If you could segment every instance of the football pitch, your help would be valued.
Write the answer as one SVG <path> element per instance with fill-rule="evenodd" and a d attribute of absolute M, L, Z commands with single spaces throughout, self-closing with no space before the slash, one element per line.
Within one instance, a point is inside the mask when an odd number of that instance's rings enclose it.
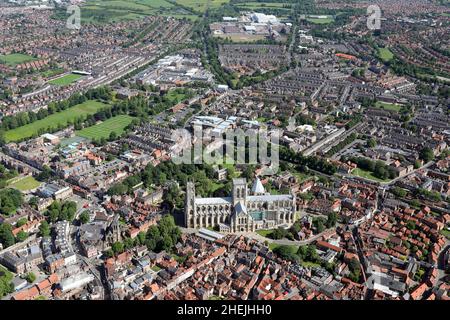
<path fill-rule="evenodd" d="M 90 114 L 94 114 L 103 108 L 107 106 L 107 104 L 96 101 L 90 100 L 80 104 L 76 105 L 65 110 L 51 115 L 43 119 L 34 122 L 5 132 L 5 138 L 6 142 L 19 141 L 23 139 L 39 135 L 43 130 L 47 130 L 51 128 L 55 128 L 59 125 L 66 126 L 68 122 Z"/>
<path fill-rule="evenodd" d="M 66 86 L 82 78 L 82 75 L 74 74 L 68 74 L 50 81 L 48 83 L 55 85 L 62 86 Z"/>
<path fill-rule="evenodd" d="M 133 117 L 126 115 L 119 115 L 106 120 L 101 123 L 81 130 L 76 133 L 78 136 L 86 138 L 93 140 L 104 138 L 106 139 L 110 136 L 111 132 L 115 132 L 118 135 L 122 134 L 124 130 L 132 121 Z"/>

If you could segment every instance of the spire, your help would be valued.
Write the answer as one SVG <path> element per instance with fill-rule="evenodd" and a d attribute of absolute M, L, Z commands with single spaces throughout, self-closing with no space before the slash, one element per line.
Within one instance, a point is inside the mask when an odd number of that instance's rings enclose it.
<path fill-rule="evenodd" d="M 261 194 L 265 194 L 265 190 L 263 185 L 259 178 L 257 177 L 253 184 L 252 188 L 251 189 L 252 194 L 256 195 Z"/>

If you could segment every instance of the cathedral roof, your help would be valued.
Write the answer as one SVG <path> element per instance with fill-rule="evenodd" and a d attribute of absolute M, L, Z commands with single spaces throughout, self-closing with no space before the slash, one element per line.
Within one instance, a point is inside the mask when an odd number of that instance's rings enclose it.
<path fill-rule="evenodd" d="M 245 214 L 247 214 L 247 209 L 244 203 L 242 202 L 240 202 L 236 205 L 235 210 L 236 214 L 238 214 L 242 212 Z"/>
<path fill-rule="evenodd" d="M 264 185 L 263 187 L 262 183 L 258 177 L 257 177 L 253 184 L 252 189 L 251 187 L 251 192 L 254 194 L 264 194 L 265 192 Z"/>

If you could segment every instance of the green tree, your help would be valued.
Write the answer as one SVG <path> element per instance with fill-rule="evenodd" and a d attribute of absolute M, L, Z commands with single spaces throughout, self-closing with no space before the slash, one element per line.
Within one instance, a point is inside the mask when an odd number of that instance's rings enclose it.
<path fill-rule="evenodd" d="M 32 283 L 36 280 L 36 276 L 33 272 L 29 272 L 26 276 L 26 280 L 30 283 Z"/>
<path fill-rule="evenodd" d="M 123 252 L 125 248 L 123 243 L 121 242 L 114 242 L 111 247 L 111 248 L 115 255 L 117 255 Z"/>
<path fill-rule="evenodd" d="M 425 147 L 420 151 L 419 155 L 420 159 L 424 160 L 424 162 L 428 162 L 433 160 L 434 158 L 434 154 L 431 148 L 427 147 Z"/>
<path fill-rule="evenodd" d="M 50 235 L 50 228 L 48 223 L 45 219 L 44 221 L 42 221 L 39 227 L 39 232 L 40 236 L 45 237 L 51 236 Z"/>
<path fill-rule="evenodd" d="M 16 227 L 20 227 L 24 225 L 28 222 L 27 218 L 24 217 L 24 218 L 19 219 L 16 224 Z"/>
<path fill-rule="evenodd" d="M 90 212 L 86 210 L 84 211 L 80 214 L 79 219 L 81 224 L 85 224 L 89 222 L 90 218 L 89 213 Z"/>
<path fill-rule="evenodd" d="M 13 234 L 12 231 L 12 227 L 10 224 L 6 223 L 2 223 L 1 225 L 0 223 L 0 244 L 1 242 L 4 248 L 11 246 L 15 243 L 15 239 Z"/>
<path fill-rule="evenodd" d="M 326 225 L 327 228 L 330 228 L 335 226 L 337 222 L 338 216 L 336 212 L 330 212 L 327 218 Z"/>
<path fill-rule="evenodd" d="M 21 242 L 25 240 L 28 236 L 28 234 L 24 231 L 20 231 L 19 233 L 18 231 L 16 238 L 17 242 Z"/>
<path fill-rule="evenodd" d="M 370 138 L 367 142 L 368 147 L 373 148 L 377 145 L 377 143 L 375 139 L 374 138 Z"/>
<path fill-rule="evenodd" d="M 298 256 L 295 254 L 290 246 L 282 245 L 277 247 L 272 251 L 276 254 L 281 258 L 285 260 L 296 261 L 298 260 Z"/>

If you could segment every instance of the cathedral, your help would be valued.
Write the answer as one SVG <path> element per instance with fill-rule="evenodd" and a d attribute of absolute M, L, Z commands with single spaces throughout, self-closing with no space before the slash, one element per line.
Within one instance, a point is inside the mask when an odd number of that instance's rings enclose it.
<path fill-rule="evenodd" d="M 230 197 L 200 198 L 195 196 L 195 186 L 193 182 L 188 182 L 186 191 L 185 214 L 185 224 L 187 228 L 215 227 L 217 226 L 221 232 L 245 232 L 254 231 L 260 229 L 271 229 L 279 226 L 292 224 L 295 220 L 296 206 L 296 199 L 294 194 L 276 195 L 272 195 L 266 192 L 260 180 L 256 178 L 250 191 L 248 189 L 246 179 L 233 179 L 232 193 Z"/>

